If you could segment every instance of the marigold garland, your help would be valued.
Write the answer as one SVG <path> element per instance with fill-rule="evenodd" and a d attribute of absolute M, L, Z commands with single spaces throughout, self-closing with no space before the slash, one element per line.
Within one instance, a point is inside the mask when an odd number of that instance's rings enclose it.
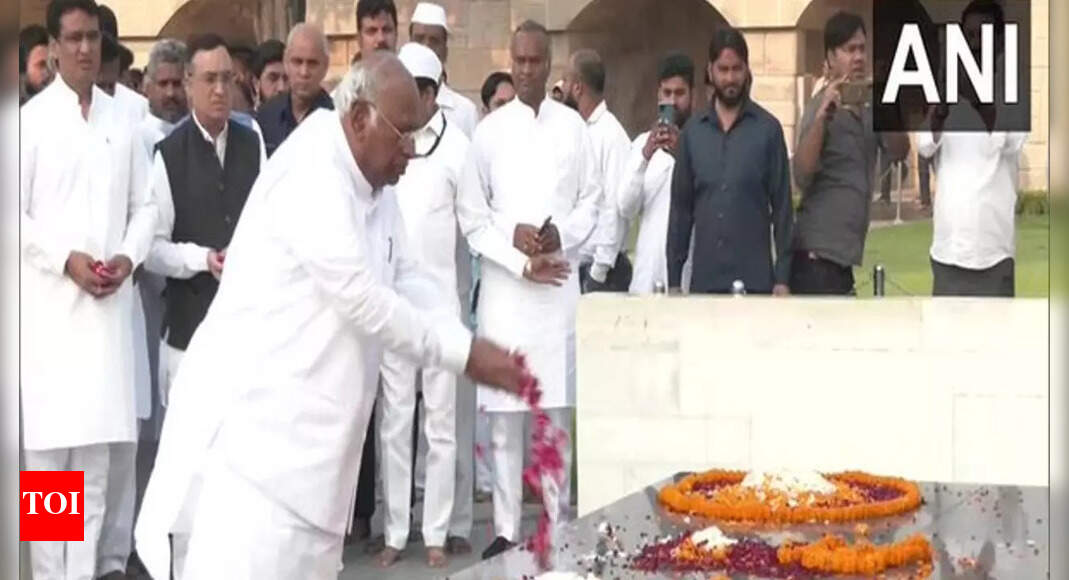
<path fill-rule="evenodd" d="M 739 485 L 747 474 L 741 471 L 712 470 L 704 473 L 689 475 L 677 483 L 663 488 L 658 495 L 660 503 L 671 511 L 717 520 L 773 523 L 844 522 L 897 515 L 911 511 L 921 504 L 921 493 L 916 484 L 900 478 L 877 476 L 857 471 L 824 475 L 840 489 L 835 495 L 825 498 L 835 505 L 791 505 L 757 496 L 753 490 L 742 490 Z M 897 497 L 867 502 L 851 485 L 893 489 L 901 493 Z M 717 488 L 708 496 L 694 492 L 695 488 Z"/>
<path fill-rule="evenodd" d="M 930 574 L 932 558 L 932 547 L 924 536 L 916 534 L 900 542 L 888 545 L 877 545 L 864 541 L 851 545 L 841 536 L 828 535 L 816 542 L 799 545 L 785 545 L 780 547 L 776 553 L 781 564 L 799 563 L 808 570 L 837 575 L 861 575 L 871 577 L 887 570 L 912 564 L 918 564 Z"/>

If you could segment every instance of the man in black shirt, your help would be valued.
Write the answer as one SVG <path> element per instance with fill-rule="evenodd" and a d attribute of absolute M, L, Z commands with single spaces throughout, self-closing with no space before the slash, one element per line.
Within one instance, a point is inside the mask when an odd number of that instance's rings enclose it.
<path fill-rule="evenodd" d="M 710 46 L 708 71 L 714 94 L 711 110 L 687 123 L 680 137 L 673 177 L 667 248 L 668 284 L 673 291 L 680 289 L 682 271 L 694 236 L 691 293 L 729 293 L 736 281 L 741 281 L 748 292 L 781 295 L 788 294 L 792 213 L 788 156 L 780 121 L 749 98 L 751 75 L 748 65 L 748 49 L 743 35 L 735 29 L 725 28 L 716 32 Z M 771 245 L 775 241 L 775 262 Z"/>
<path fill-rule="evenodd" d="M 268 156 L 274 152 L 303 119 L 318 108 L 333 109 L 333 103 L 322 87 L 329 63 L 327 40 L 321 29 L 310 23 L 299 23 L 291 31 L 286 44 L 284 66 L 290 90 L 277 95 L 273 99 L 262 105 L 257 115 L 257 120 L 263 133 Z"/>

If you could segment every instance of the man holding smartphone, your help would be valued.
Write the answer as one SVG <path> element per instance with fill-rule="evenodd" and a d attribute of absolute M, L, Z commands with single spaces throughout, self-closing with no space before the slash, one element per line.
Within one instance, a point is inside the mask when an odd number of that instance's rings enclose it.
<path fill-rule="evenodd" d="M 630 293 L 645 294 L 653 292 L 658 282 L 667 286 L 666 244 L 673 169 L 680 130 L 690 117 L 692 109 L 694 84 L 694 62 L 684 53 L 671 53 L 660 62 L 658 74 L 658 118 L 651 130 L 638 136 L 631 144 L 631 148 L 616 196 L 617 210 L 627 223 L 641 213 L 634 265 L 634 272 L 629 289 Z"/>
<path fill-rule="evenodd" d="M 790 288 L 793 294 L 853 295 L 855 291 L 852 267 L 861 265 L 868 225 L 877 146 L 891 162 L 903 159 L 910 149 L 906 134 L 874 133 L 870 90 L 865 80 L 867 65 L 865 24 L 859 15 L 839 11 L 827 21 L 824 33 L 825 55 L 828 84 L 807 103 L 800 126 L 798 144 L 794 158 L 794 178 L 803 191 L 796 222 Z"/>

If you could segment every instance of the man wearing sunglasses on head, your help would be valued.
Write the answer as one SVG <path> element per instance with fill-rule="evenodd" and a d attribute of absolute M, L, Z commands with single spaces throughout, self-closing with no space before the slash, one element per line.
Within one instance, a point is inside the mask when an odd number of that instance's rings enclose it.
<path fill-rule="evenodd" d="M 385 503 L 385 547 L 378 562 L 383 566 L 392 565 L 405 547 L 409 535 L 412 483 L 413 425 L 417 386 L 421 384 L 424 403 L 424 425 L 428 446 L 422 532 L 427 551 L 428 566 L 437 567 L 445 564 L 445 542 L 453 503 L 456 454 L 455 420 L 456 374 L 441 368 L 424 368 L 399 353 L 389 351 L 384 354 L 382 366 L 382 422 L 380 435 L 382 443 Z M 437 103 L 442 64 L 434 52 L 422 44 L 410 43 L 400 48 L 399 58 L 416 81 L 422 106 L 421 127 L 414 135 L 415 155 L 395 187 L 410 249 L 431 276 L 453 315 L 459 317 L 461 300 L 457 292 L 457 233 L 456 200 L 458 182 L 470 143 L 460 129 L 449 121 Z"/>

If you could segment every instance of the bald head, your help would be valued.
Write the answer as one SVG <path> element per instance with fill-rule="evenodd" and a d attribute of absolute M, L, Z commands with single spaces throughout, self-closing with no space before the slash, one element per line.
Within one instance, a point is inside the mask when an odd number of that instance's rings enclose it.
<path fill-rule="evenodd" d="M 320 94 L 322 84 L 327 72 L 329 51 L 326 37 L 319 27 L 310 23 L 298 23 L 290 32 L 285 50 L 284 67 L 289 81 L 292 100 L 298 101 L 295 106 L 308 107 Z"/>
<path fill-rule="evenodd" d="M 409 158 L 413 157 L 413 144 L 409 135 L 421 126 L 422 108 L 415 80 L 393 53 L 386 51 L 376 51 L 365 55 L 355 63 L 336 89 L 334 95 L 335 108 L 341 117 L 346 136 L 358 166 L 369 183 L 376 189 L 388 184 L 394 184 L 404 172 Z"/>

